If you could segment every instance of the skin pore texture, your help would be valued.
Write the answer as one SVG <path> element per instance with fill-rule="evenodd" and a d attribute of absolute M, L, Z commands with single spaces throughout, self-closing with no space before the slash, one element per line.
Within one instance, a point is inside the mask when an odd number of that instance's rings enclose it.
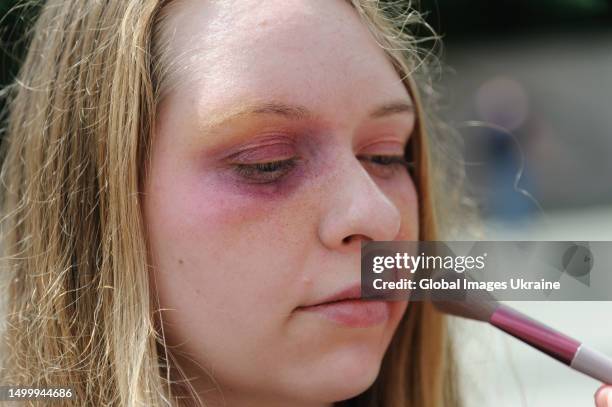
<path fill-rule="evenodd" d="M 399 161 L 416 123 L 410 96 L 393 67 L 353 8 L 343 0 L 239 0 L 209 1 L 181 0 L 169 9 L 163 38 L 169 43 L 170 81 L 174 85 L 160 104 L 144 192 L 144 206 L 152 266 L 151 280 L 159 299 L 165 337 L 201 397 L 213 405 L 242 406 L 327 406 L 365 391 L 378 376 L 381 360 L 408 303 L 392 301 L 383 320 L 358 326 L 338 322 L 321 313 L 304 309 L 360 282 L 360 245 L 362 240 L 416 240 L 418 236 L 418 196 L 407 168 Z"/>

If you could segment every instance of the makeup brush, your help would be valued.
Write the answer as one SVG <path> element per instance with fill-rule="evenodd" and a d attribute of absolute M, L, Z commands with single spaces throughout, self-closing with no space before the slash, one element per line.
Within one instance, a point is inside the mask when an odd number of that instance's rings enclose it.
<path fill-rule="evenodd" d="M 612 359 L 580 342 L 553 329 L 529 317 L 510 307 L 495 300 L 489 293 L 479 292 L 464 293 L 465 299 L 450 301 L 440 301 L 432 300 L 437 309 L 445 313 L 465 318 L 486 322 L 565 364 L 572 368 L 606 384 L 612 384 Z"/>

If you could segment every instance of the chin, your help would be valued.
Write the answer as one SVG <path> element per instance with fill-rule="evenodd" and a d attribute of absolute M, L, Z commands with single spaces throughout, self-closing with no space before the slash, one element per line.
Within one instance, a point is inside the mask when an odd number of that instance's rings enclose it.
<path fill-rule="evenodd" d="M 312 328 L 317 330 L 318 344 L 326 343 L 323 347 L 311 352 L 305 352 L 301 358 L 301 363 L 294 364 L 294 369 L 290 375 L 285 376 L 292 384 L 293 391 L 297 390 L 295 384 L 300 383 L 298 392 L 303 396 L 310 398 L 315 396 L 318 402 L 332 403 L 352 398 L 366 391 L 375 381 L 379 375 L 383 359 L 400 320 L 406 308 L 407 302 L 394 302 L 390 319 L 383 325 L 366 328 L 345 328 L 328 331 L 318 324 Z M 326 322 L 325 326 L 330 327 Z"/>
<path fill-rule="evenodd" d="M 383 355 L 379 349 L 374 349 L 366 346 L 348 345 L 326 358 L 325 365 L 320 367 L 320 371 L 316 376 L 318 390 L 315 391 L 320 395 L 321 399 L 327 402 L 336 402 L 354 397 L 368 389 L 374 382 L 379 374 Z"/>

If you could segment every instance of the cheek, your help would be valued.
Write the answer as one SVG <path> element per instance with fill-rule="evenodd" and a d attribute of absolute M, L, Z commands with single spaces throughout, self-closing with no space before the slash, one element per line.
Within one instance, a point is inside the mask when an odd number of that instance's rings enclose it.
<path fill-rule="evenodd" d="M 220 185 L 202 178 L 202 174 L 172 172 L 171 168 L 159 167 L 157 177 L 149 184 L 145 210 L 154 267 L 152 271 L 161 308 L 170 310 L 163 312 L 164 331 L 169 345 L 181 344 L 181 349 L 196 357 L 200 363 L 218 365 L 218 378 L 229 380 L 239 372 L 258 376 L 244 366 L 243 360 L 252 361 L 253 369 L 258 366 L 271 366 L 279 361 L 267 360 L 267 349 L 285 349 L 287 334 L 287 319 L 300 300 L 309 268 L 308 253 L 315 251 L 314 226 L 316 199 L 302 192 L 274 201 L 232 192 L 232 186 Z"/>
<path fill-rule="evenodd" d="M 262 266 L 267 262 L 274 262 L 274 257 L 268 258 L 273 253 L 286 253 L 289 248 L 286 236 L 295 236 L 300 230 L 296 227 L 297 219 L 290 219 L 280 207 L 273 211 L 266 207 L 225 193 L 224 188 L 213 184 L 201 183 L 188 176 L 175 176 L 171 182 L 158 185 L 148 207 L 151 240 L 161 269 L 165 271 L 175 270 L 194 283 L 208 280 L 217 284 L 217 289 L 239 282 L 241 287 L 250 282 L 255 282 L 254 273 L 263 281 L 271 268 Z"/>
<path fill-rule="evenodd" d="M 213 315 L 222 315 L 222 325 L 237 321 L 243 328 L 254 322 L 272 330 L 271 324 L 295 305 L 291 302 L 297 295 L 301 272 L 304 268 L 304 254 L 313 236 L 311 211 L 305 199 L 294 199 L 274 202 L 233 193 L 232 186 L 218 184 L 200 174 L 188 173 L 172 173 L 161 168 L 147 195 L 146 212 L 150 243 L 160 297 L 161 305 L 181 309 L 198 320 L 218 323 Z M 225 332 L 236 332 L 235 328 L 229 328 Z M 244 315 L 251 315 L 245 320 Z"/>

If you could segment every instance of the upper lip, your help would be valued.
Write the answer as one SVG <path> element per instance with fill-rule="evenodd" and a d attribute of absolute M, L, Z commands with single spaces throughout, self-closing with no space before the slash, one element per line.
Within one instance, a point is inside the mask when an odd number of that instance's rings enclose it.
<path fill-rule="evenodd" d="M 329 296 L 310 304 L 304 305 L 304 307 L 312 306 L 341 301 L 348 300 L 361 299 L 361 284 L 357 283 L 349 286 L 336 292 Z"/>

